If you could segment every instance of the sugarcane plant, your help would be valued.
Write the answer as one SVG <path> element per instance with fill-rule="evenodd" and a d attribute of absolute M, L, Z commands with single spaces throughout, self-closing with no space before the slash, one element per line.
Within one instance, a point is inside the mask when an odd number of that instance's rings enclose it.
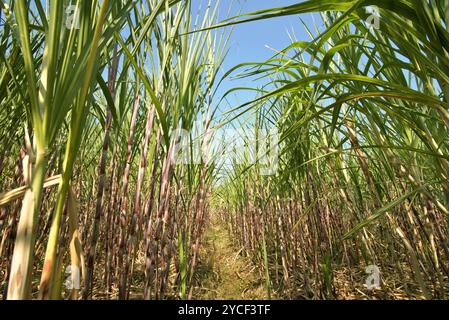
<path fill-rule="evenodd" d="M 50 0 L 0 0 L 0 297 L 7 299 L 195 299 L 201 292 L 204 235 L 212 220 L 225 226 L 238 252 L 251 260 L 268 297 L 319 299 L 390 298 L 442 299 L 448 298 L 449 132 L 449 2 L 445 0 L 338 0 L 304 1 L 288 6 L 239 15 L 220 22 L 219 1 L 205 0 L 198 10 L 191 0 Z M 313 13 L 316 24 L 298 24 L 310 37 L 302 40 L 291 34 L 291 44 L 263 62 L 244 62 L 221 75 L 232 25 L 282 16 Z M 219 98 L 219 85 L 231 76 L 266 83 L 250 90 L 258 96 L 240 106 L 227 106 L 227 96 L 246 89 L 234 88 Z M 377 276 L 366 282 L 366 272 Z"/>
<path fill-rule="evenodd" d="M 376 287 L 385 289 L 383 298 L 394 298 L 394 291 L 402 291 L 407 297 L 447 298 L 448 224 L 448 91 L 447 67 L 449 62 L 448 1 L 319 1 L 306 1 L 284 8 L 277 8 L 253 13 L 223 22 L 220 26 L 293 14 L 320 12 L 314 31 L 305 26 L 311 41 L 299 41 L 292 37 L 292 44 L 265 62 L 241 65 L 230 71 L 242 70 L 239 77 L 266 77 L 267 85 L 258 89 L 259 97 L 232 110 L 234 117 L 249 113 L 263 121 L 257 127 L 275 126 L 280 132 L 281 149 L 278 172 L 270 177 L 260 177 L 256 166 L 250 162 L 241 161 L 229 168 L 228 180 L 218 190 L 216 202 L 222 217 L 240 244 L 266 274 L 268 292 L 272 285 L 287 296 L 318 299 L 354 297 L 354 291 L 366 289 L 363 272 L 375 266 L 385 277 Z M 374 25 L 372 17 L 374 4 L 378 21 Z M 349 291 L 343 284 L 350 282 Z"/>
<path fill-rule="evenodd" d="M 205 128 L 212 126 L 213 98 L 216 76 L 223 60 L 227 41 L 226 33 L 213 31 L 195 32 L 217 22 L 218 3 L 206 2 L 200 13 L 193 14 L 190 1 L 169 0 L 129 1 L 56 1 L 1 1 L 5 24 L 1 29 L 2 49 L 1 75 L 2 153 L 1 178 L 5 192 L 1 194 L 2 218 L 2 282 L 7 291 L 2 294 L 9 299 L 59 299 L 64 297 L 89 299 L 95 297 L 129 299 L 139 292 L 146 298 L 163 298 L 169 295 L 186 297 L 192 288 L 197 250 L 204 227 L 201 222 L 206 214 L 205 198 L 212 179 L 213 164 L 204 162 L 181 166 L 173 160 L 177 141 L 172 136 L 177 129 L 193 130 L 197 122 Z M 134 282 L 138 273 L 145 277 L 137 290 Z M 204 142 L 200 134 L 190 145 Z M 179 236 L 185 241 L 178 244 Z"/>

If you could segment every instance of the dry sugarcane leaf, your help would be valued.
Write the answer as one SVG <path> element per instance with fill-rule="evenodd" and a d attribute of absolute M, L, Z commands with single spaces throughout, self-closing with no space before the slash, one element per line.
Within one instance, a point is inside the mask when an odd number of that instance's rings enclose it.
<path fill-rule="evenodd" d="M 27 186 L 25 186 L 6 192 L 0 194 L 0 207 L 4 206 L 24 196 L 28 188 Z M 59 184 L 61 180 L 61 175 L 57 175 L 46 179 L 44 185 L 44 189 L 59 185 Z"/>

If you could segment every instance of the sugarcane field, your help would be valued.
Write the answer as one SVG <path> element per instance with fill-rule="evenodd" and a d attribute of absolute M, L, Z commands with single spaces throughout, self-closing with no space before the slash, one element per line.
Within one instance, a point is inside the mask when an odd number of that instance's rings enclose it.
<path fill-rule="evenodd" d="M 3 300 L 122 300 L 181 301 L 175 312 L 186 319 L 241 316 L 266 315 L 277 311 L 269 302 L 221 306 L 189 304 L 189 301 L 449 300 L 449 0 L 0 0 L 0 307 Z"/>

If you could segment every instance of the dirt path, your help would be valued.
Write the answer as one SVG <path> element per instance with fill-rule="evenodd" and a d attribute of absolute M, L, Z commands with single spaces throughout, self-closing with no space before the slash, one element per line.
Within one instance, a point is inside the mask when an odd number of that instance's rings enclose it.
<path fill-rule="evenodd" d="M 241 255 L 239 249 L 234 246 L 225 229 L 219 222 L 213 222 L 206 234 L 205 240 L 201 254 L 201 261 L 197 271 L 198 281 L 201 285 L 201 288 L 197 288 L 197 299 L 225 300 L 241 300 L 268 299 L 263 284 L 263 280 L 260 279 L 259 273 L 253 264 L 246 258 Z"/>

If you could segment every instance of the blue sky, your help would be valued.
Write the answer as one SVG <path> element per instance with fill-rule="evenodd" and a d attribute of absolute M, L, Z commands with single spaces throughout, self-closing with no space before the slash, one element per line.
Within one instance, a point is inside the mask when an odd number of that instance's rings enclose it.
<path fill-rule="evenodd" d="M 259 62 L 264 61 L 272 56 L 275 52 L 266 46 L 276 49 L 281 50 L 291 44 L 290 35 L 295 35 L 296 39 L 301 40 L 310 40 L 298 16 L 283 17 L 247 23 L 234 26 L 234 30 L 229 43 L 229 52 L 227 56 L 220 76 L 233 67 L 244 62 Z M 219 17 L 224 20 L 230 10 L 232 16 L 236 15 L 240 12 L 250 12 L 269 8 L 286 6 L 300 2 L 299 0 L 221 0 Z M 264 84 L 262 82 L 254 82 L 249 79 L 239 80 L 226 79 L 223 83 L 219 91 L 219 97 L 225 92 L 234 87 L 253 87 Z M 228 102 L 232 105 L 227 107 L 232 108 L 249 100 L 254 97 L 254 94 L 248 91 L 239 91 L 228 96 Z M 311 15 L 304 15 L 300 17 L 311 27 L 313 22 Z M 219 109 L 227 109 L 222 104 Z"/>

